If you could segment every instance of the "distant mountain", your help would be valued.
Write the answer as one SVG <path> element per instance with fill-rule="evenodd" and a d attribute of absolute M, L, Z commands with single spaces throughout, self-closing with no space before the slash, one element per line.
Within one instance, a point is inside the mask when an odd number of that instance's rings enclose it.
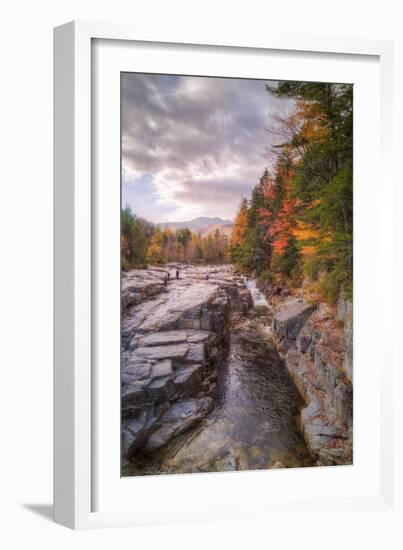
<path fill-rule="evenodd" d="M 162 228 L 169 228 L 174 230 L 183 228 L 187 228 L 195 232 L 199 232 L 205 234 L 209 233 L 212 228 L 216 229 L 217 228 L 228 234 L 231 230 L 233 224 L 230 220 L 222 219 L 218 217 L 199 217 L 188 221 L 178 222 L 166 222 L 157 224 Z"/>
<path fill-rule="evenodd" d="M 227 224 L 213 224 L 199 230 L 198 231 L 202 236 L 203 237 L 207 236 L 209 234 L 213 234 L 217 229 L 219 230 L 221 234 L 226 235 L 229 237 L 231 234 L 233 226 L 231 222 Z"/>

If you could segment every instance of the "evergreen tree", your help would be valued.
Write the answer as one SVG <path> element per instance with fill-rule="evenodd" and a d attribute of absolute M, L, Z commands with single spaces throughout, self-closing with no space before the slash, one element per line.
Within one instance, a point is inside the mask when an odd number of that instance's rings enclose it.
<path fill-rule="evenodd" d="M 297 103 L 297 110 L 290 125 L 292 129 L 290 139 L 279 147 L 293 151 L 296 159 L 292 188 L 293 195 L 300 200 L 302 206 L 299 210 L 297 219 L 309 234 L 309 238 L 301 241 L 298 246 L 302 249 L 315 251 L 311 256 L 304 258 L 312 273 L 327 272 L 321 282 L 322 288 L 328 299 L 335 300 L 341 290 L 350 295 L 352 282 L 353 210 L 353 90 L 352 85 L 321 83 L 280 82 L 277 87 L 268 87 L 268 91 L 278 97 L 293 98 Z"/>
<path fill-rule="evenodd" d="M 259 274 L 266 270 L 270 262 L 271 251 L 270 244 L 265 237 L 266 232 L 262 220 L 262 211 L 267 207 L 268 193 L 270 185 L 270 180 L 268 171 L 266 167 L 259 181 L 252 191 L 252 195 L 247 215 L 247 226 L 245 248 L 243 256 L 243 261 L 244 267 L 248 267 L 256 273 Z"/>
<path fill-rule="evenodd" d="M 320 286 L 326 298 L 333 302 L 341 292 L 351 296 L 352 272 L 353 198 L 352 178 L 353 170 L 353 129 L 352 106 L 353 94 L 351 85 L 320 83 L 281 82 L 266 89 L 276 97 L 292 99 L 295 107 L 293 112 L 286 117 L 276 117 L 281 125 L 278 134 L 283 141 L 272 148 L 277 159 L 271 176 L 267 168 L 253 190 L 249 203 L 243 202 L 236 218 L 230 245 L 232 261 L 242 269 L 268 275 L 280 284 L 299 284 L 304 274 L 314 279 L 320 276 Z"/>

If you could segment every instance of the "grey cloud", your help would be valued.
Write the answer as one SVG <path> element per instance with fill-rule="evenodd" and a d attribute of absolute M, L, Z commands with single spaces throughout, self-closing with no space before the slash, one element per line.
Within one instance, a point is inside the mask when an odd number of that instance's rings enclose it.
<path fill-rule="evenodd" d="M 239 179 L 233 178 L 214 178 L 209 180 L 189 180 L 184 182 L 184 188 L 175 190 L 174 197 L 180 200 L 202 202 L 210 205 L 220 203 L 224 205 L 236 198 L 238 201 L 249 194 L 254 184 L 246 179 L 240 178 Z"/>
<path fill-rule="evenodd" d="M 274 98 L 265 91 L 265 81 L 135 74 L 125 73 L 122 78 L 122 162 L 125 174 L 134 173 L 138 176 L 145 173 L 149 174 L 155 179 L 157 186 L 160 180 L 169 185 L 171 199 L 182 205 L 197 203 L 209 207 L 213 201 L 216 205 L 230 203 L 232 210 L 236 209 L 241 194 L 246 195 L 257 181 L 267 162 L 267 148 L 273 138 L 265 130 L 269 123 L 270 113 L 281 109 L 281 101 Z"/>

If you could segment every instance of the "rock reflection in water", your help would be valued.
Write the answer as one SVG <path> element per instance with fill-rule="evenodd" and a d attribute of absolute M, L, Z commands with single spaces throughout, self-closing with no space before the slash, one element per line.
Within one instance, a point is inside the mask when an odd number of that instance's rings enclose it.
<path fill-rule="evenodd" d="M 228 357 L 221 369 L 216 407 L 195 429 L 180 436 L 155 457 L 141 459 L 127 469 L 127 474 L 143 474 L 249 470 L 273 468 L 309 466 L 313 464 L 297 426 L 298 408 L 300 404 L 299 397 L 261 319 L 243 318 L 232 329 Z"/>

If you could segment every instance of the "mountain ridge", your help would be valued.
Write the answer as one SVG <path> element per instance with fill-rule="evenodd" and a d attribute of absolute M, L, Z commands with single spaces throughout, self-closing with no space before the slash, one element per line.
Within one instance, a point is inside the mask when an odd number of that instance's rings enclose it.
<path fill-rule="evenodd" d="M 164 229 L 166 228 L 177 229 L 187 228 L 191 230 L 198 231 L 202 231 L 206 229 L 211 226 L 228 226 L 232 227 L 233 224 L 230 220 L 217 217 L 211 217 L 201 216 L 191 220 L 179 222 L 166 222 L 158 223 L 159 226 Z"/>

